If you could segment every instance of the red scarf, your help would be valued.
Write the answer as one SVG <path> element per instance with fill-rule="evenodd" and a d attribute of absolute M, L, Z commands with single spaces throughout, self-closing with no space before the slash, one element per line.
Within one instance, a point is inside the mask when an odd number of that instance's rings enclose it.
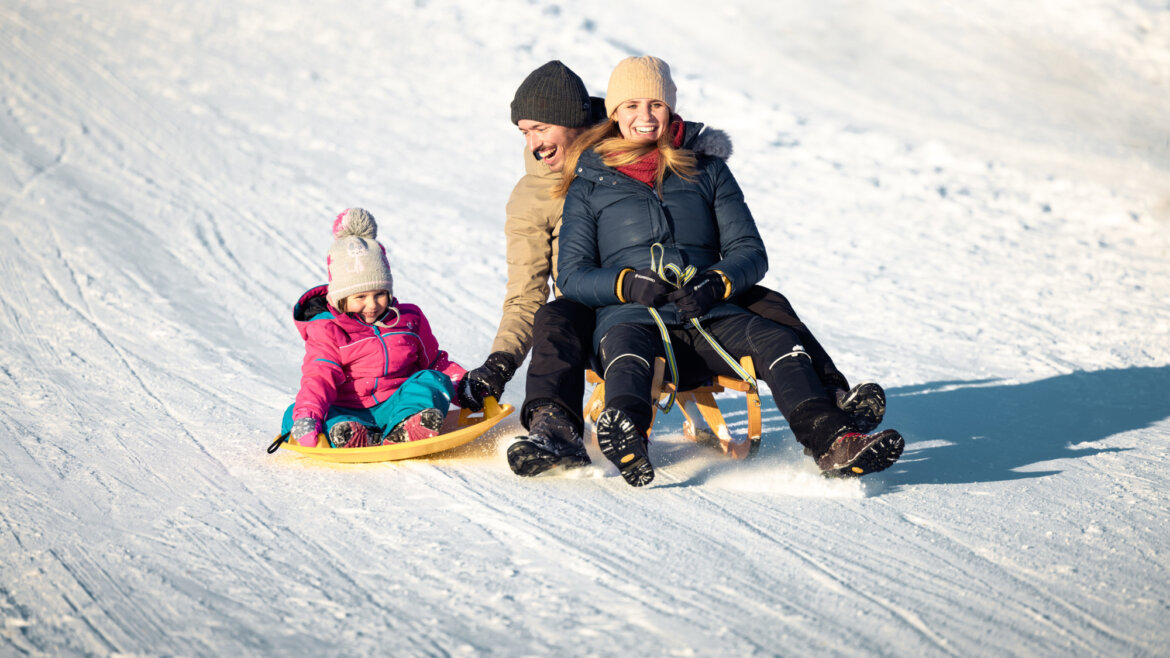
<path fill-rule="evenodd" d="M 633 164 L 617 167 L 619 171 L 635 179 L 645 183 L 653 188 L 656 181 L 660 151 L 656 148 L 648 153 Z M 678 148 L 682 145 L 684 133 L 684 125 L 682 119 L 676 116 L 667 129 L 672 132 L 671 143 L 672 148 Z"/>

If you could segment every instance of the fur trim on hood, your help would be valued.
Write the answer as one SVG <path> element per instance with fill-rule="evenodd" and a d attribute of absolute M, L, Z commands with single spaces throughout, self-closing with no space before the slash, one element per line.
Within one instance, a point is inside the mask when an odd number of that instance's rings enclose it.
<path fill-rule="evenodd" d="M 733 154 L 733 146 L 729 135 L 723 130 L 705 127 L 695 138 L 689 148 L 697 153 L 726 160 Z"/>

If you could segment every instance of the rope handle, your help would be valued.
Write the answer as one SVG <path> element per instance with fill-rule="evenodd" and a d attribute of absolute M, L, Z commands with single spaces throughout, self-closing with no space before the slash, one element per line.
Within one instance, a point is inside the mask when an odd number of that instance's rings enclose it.
<path fill-rule="evenodd" d="M 660 243 L 655 243 L 650 247 L 651 255 L 651 269 L 655 271 L 659 277 L 679 290 L 694 277 L 698 271 L 694 265 L 689 265 L 683 269 L 672 263 L 665 263 L 665 247 Z M 692 318 L 691 323 L 741 380 L 748 384 L 754 391 L 757 387 L 757 380 L 741 366 L 702 326 L 697 318 Z M 670 339 L 668 330 L 656 308 L 647 307 L 659 330 L 666 354 L 666 359 L 676 391 L 679 380 L 677 364 Z M 658 407 L 665 413 L 672 409 L 677 393 L 672 390 L 664 404 L 659 403 Z"/>
<path fill-rule="evenodd" d="M 284 442 L 288 440 L 290 432 L 286 432 L 276 437 L 267 449 L 267 454 L 274 454 Z"/>

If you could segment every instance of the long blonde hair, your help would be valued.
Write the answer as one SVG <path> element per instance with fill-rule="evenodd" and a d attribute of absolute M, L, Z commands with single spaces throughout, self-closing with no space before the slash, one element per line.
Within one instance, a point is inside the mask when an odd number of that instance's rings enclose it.
<path fill-rule="evenodd" d="M 698 173 L 697 162 L 694 152 L 688 149 L 674 148 L 671 144 L 673 133 L 671 126 L 679 117 L 672 113 L 669 122 L 656 141 L 651 143 L 630 141 L 623 137 L 619 126 L 612 117 L 590 128 L 578 138 L 568 152 L 563 169 L 563 180 L 551 190 L 554 197 L 564 198 L 576 176 L 577 164 L 581 155 L 592 148 L 598 151 L 604 165 L 615 168 L 633 164 L 656 149 L 660 152 L 654 188 L 661 194 L 661 187 L 667 169 L 689 182 Z"/>

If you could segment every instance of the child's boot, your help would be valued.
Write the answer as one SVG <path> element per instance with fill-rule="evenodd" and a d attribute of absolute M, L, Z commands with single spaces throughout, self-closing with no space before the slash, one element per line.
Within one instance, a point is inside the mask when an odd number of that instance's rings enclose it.
<path fill-rule="evenodd" d="M 625 413 L 616 408 L 607 408 L 599 416 L 596 425 L 599 446 L 604 455 L 616 466 L 627 483 L 636 487 L 650 483 L 654 477 L 654 470 L 648 458 L 648 441 L 644 433 L 638 429 Z"/>
<path fill-rule="evenodd" d="M 515 474 L 522 476 L 534 476 L 558 466 L 569 468 L 585 466 L 591 463 L 585 449 L 581 435 L 561 407 L 555 404 L 546 404 L 538 407 L 532 412 L 529 424 L 530 432 L 528 436 L 519 438 L 507 449 L 507 459 L 510 467 Z"/>
<path fill-rule="evenodd" d="M 331 446 L 335 448 L 341 448 L 368 447 L 369 443 L 368 429 L 362 424 L 355 421 L 341 421 L 331 426 L 328 437 Z"/>
<path fill-rule="evenodd" d="M 395 426 L 383 439 L 384 443 L 397 443 L 421 440 L 437 436 L 441 429 L 444 419 L 444 414 L 438 408 L 428 408 L 407 418 Z"/>

